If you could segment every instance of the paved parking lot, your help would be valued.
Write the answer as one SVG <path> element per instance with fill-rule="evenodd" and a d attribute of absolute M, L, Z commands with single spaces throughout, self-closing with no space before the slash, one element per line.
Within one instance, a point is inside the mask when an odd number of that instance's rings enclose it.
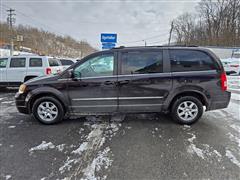
<path fill-rule="evenodd" d="M 240 179 L 240 94 L 232 94 L 232 101 L 227 109 L 219 110 L 205 113 L 203 117 L 198 123 L 191 126 L 181 126 L 172 122 L 167 116 L 160 114 L 127 115 L 124 121 L 120 122 L 115 122 L 116 118 L 104 117 L 92 117 L 76 119 L 68 119 L 61 123 L 56 125 L 47 126 L 39 123 L 28 116 L 17 113 L 14 103 L 14 98 L 15 90 L 0 92 L 0 179 L 15 179 L 20 180 L 33 179 L 31 180 L 40 179 L 44 180 L 55 179 L 139 179 Z"/>

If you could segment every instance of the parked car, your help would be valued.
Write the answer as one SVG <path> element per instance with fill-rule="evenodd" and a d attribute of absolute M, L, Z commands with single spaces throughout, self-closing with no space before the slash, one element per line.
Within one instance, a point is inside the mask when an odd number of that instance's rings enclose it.
<path fill-rule="evenodd" d="M 226 74 L 228 75 L 235 74 L 240 75 L 240 58 L 229 58 L 227 59 L 222 59 L 221 61 L 225 70 Z"/>
<path fill-rule="evenodd" d="M 64 70 L 71 66 L 72 65 L 77 62 L 76 60 L 72 59 L 67 59 L 59 58 L 59 60 Z"/>
<path fill-rule="evenodd" d="M 122 47 L 91 54 L 75 64 L 69 69 L 55 76 L 38 78 L 28 81 L 20 86 L 19 91 L 16 95 L 16 105 L 20 113 L 32 114 L 36 119 L 45 124 L 52 124 L 61 121 L 65 115 L 111 114 L 118 113 L 132 113 L 161 112 L 170 113 L 173 119 L 177 122 L 183 124 L 190 124 L 194 123 L 202 116 L 205 106 L 207 111 L 218 109 L 226 108 L 229 103 L 231 93 L 227 91 L 227 78 L 220 60 L 209 50 L 196 47 L 142 47 L 128 48 Z"/>
<path fill-rule="evenodd" d="M 240 59 L 240 49 L 233 51 L 232 54 L 232 58 L 236 58 Z"/>
<path fill-rule="evenodd" d="M 14 86 L 18 86 L 24 82 L 25 82 L 33 78 L 45 75 L 55 74 L 59 73 L 63 70 L 60 63 L 57 59 L 51 57 L 45 56 L 32 56 L 28 55 L 26 56 L 15 56 L 3 58 L 0 58 L 0 87 Z"/>

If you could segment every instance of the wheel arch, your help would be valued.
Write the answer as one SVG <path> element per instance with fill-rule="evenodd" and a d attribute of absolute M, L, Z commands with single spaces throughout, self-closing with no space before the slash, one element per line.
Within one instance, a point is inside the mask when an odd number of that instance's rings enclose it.
<path fill-rule="evenodd" d="M 199 91 L 193 90 L 185 90 L 187 91 L 180 92 L 174 95 L 170 101 L 170 102 L 167 107 L 167 110 L 170 110 L 174 102 L 181 97 L 191 96 L 196 98 L 204 105 L 202 106 L 206 106 L 207 109 L 209 105 L 209 102 L 206 96 L 207 95 L 203 95 L 205 94 Z"/>
<path fill-rule="evenodd" d="M 68 107 L 69 103 L 67 98 L 59 91 L 53 88 L 47 89 L 43 88 L 45 89 L 43 90 L 38 89 L 28 94 L 27 98 L 26 99 L 28 105 L 28 109 L 30 113 L 32 113 L 32 109 L 34 102 L 38 99 L 42 97 L 48 96 L 52 97 L 56 99 L 62 104 L 64 111 L 65 114 L 68 110 Z"/>
<path fill-rule="evenodd" d="M 25 82 L 33 78 L 39 77 L 35 75 L 28 75 L 24 77 L 24 82 Z"/>

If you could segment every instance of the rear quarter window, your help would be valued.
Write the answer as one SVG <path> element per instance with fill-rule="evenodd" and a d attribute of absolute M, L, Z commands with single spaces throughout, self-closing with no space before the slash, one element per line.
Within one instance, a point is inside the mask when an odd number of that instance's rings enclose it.
<path fill-rule="evenodd" d="M 61 59 L 60 61 L 63 66 L 69 66 L 73 64 L 74 64 L 74 62 L 70 60 Z"/>
<path fill-rule="evenodd" d="M 201 51 L 195 50 L 170 50 L 170 52 L 171 68 L 172 72 L 193 71 L 199 71 L 212 70 L 216 70 L 217 68 L 217 66 L 214 61 L 212 57 L 206 53 Z"/>
<path fill-rule="evenodd" d="M 60 62 L 56 59 L 50 58 L 52 59 L 48 59 L 49 63 L 49 66 L 52 67 L 56 66 L 60 66 Z"/>
<path fill-rule="evenodd" d="M 42 67 L 42 58 L 30 58 L 29 61 L 29 67 Z"/>

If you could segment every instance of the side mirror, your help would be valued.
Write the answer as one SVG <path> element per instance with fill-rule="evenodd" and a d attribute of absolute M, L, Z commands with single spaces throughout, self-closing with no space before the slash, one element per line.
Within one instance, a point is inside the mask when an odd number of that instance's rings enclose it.
<path fill-rule="evenodd" d="M 77 81 L 81 79 L 81 73 L 77 71 L 75 72 L 74 73 L 73 69 L 69 69 L 71 70 L 68 70 L 68 77 L 75 81 Z"/>
<path fill-rule="evenodd" d="M 69 69 L 71 70 L 68 70 L 68 77 L 70 78 L 74 78 L 74 76 L 73 69 Z"/>

